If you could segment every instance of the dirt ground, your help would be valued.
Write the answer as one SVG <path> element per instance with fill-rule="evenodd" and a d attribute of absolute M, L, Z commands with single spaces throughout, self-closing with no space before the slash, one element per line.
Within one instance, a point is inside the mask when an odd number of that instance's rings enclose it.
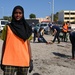
<path fill-rule="evenodd" d="M 30 75 L 75 75 L 75 60 L 72 60 L 71 57 L 71 44 L 69 40 L 67 41 L 69 42 L 60 42 L 60 44 L 57 44 L 57 42 L 53 43 L 55 44 L 50 44 L 48 45 L 44 43 L 37 43 L 37 39 L 35 43 L 33 43 L 32 39 L 31 41 L 30 45 L 31 43 L 32 54 L 34 67 L 33 71 L 30 73 L 27 74 Z M 49 35 L 44 35 L 45 39 L 48 41 L 52 40 L 53 38 L 53 36 Z M 0 75 L 2 75 L 2 71 L 0 69 Z"/>
<path fill-rule="evenodd" d="M 27 75 L 75 75 L 75 60 L 72 60 L 71 57 L 71 44 L 69 40 L 67 41 L 69 42 L 60 42 L 60 44 L 56 44 L 58 43 L 56 42 L 53 44 L 46 45 L 45 43 L 34 43 L 31 41 L 32 54 L 33 58 L 34 68 L 33 72 L 30 74 Z M 53 38 L 53 36 L 48 35 L 44 35 L 45 39 L 48 41 L 52 40 Z"/>

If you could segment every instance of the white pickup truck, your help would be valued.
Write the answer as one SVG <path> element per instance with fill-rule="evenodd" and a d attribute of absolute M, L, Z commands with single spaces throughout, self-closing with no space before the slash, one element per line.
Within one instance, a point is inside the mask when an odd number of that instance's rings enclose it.
<path fill-rule="evenodd" d="M 8 23 L 10 22 L 7 20 L 0 20 L 0 32 L 2 32 L 4 26 Z"/>

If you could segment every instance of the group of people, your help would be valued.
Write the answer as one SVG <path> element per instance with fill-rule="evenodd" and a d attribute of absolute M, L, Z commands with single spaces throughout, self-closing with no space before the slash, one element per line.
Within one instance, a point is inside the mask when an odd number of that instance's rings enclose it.
<path fill-rule="evenodd" d="M 40 27 L 39 31 L 38 32 L 36 27 L 34 30 L 34 33 L 33 42 L 37 41 L 36 40 L 36 38 L 38 38 L 38 42 L 43 42 L 44 43 L 51 44 L 55 42 L 57 38 L 59 44 L 60 42 L 59 36 L 60 32 L 60 27 L 56 25 L 50 24 L 49 25 L 50 28 L 53 32 L 52 36 L 53 34 L 54 38 L 52 42 L 45 41 L 47 40 L 44 38 L 44 28 Z"/>
<path fill-rule="evenodd" d="M 54 39 L 50 42 L 51 44 L 55 42 L 57 38 L 59 44 L 60 42 L 60 32 L 64 33 L 63 34 L 62 38 L 63 36 L 63 41 L 66 42 L 67 42 L 68 38 L 67 39 L 68 27 L 68 23 L 65 22 L 62 27 L 62 32 L 60 28 L 56 23 L 55 25 L 50 23 L 49 26 L 51 31 L 52 30 L 53 31 L 52 35 L 54 36 Z M 44 28 L 40 27 L 39 32 L 37 27 L 36 26 L 34 29 L 34 35 L 33 42 L 37 41 L 36 40 L 36 38 L 38 38 L 38 42 L 41 42 L 48 43 L 43 36 L 44 34 Z M 39 36 L 39 34 L 40 34 L 40 35 Z M 43 39 L 43 40 L 42 41 L 42 39 Z"/>
<path fill-rule="evenodd" d="M 54 35 L 54 39 L 53 39 L 52 43 L 54 43 L 57 37 L 58 43 L 60 43 L 60 33 L 64 34 L 62 36 L 62 38 L 63 42 L 67 42 L 68 40 L 68 36 L 67 36 L 69 24 L 68 22 L 64 22 L 62 26 L 62 29 L 60 29 L 60 25 L 59 27 L 56 23 L 56 25 L 51 25 L 50 23 L 49 27 L 53 30 L 53 34 L 51 35 Z"/>
<path fill-rule="evenodd" d="M 35 41 L 36 37 L 37 34 L 38 36 L 37 35 L 38 41 L 39 42 L 41 42 L 49 44 L 53 44 L 56 40 L 57 39 L 59 45 L 60 41 L 60 32 L 64 33 L 63 34 L 63 42 L 67 42 L 68 39 L 67 36 L 69 24 L 69 22 L 65 22 L 62 27 L 62 32 L 59 26 L 57 25 L 49 24 L 50 29 L 53 30 L 52 36 L 53 35 L 54 36 L 53 40 L 49 42 L 47 41 L 46 40 L 43 35 L 44 35 L 44 29 L 42 28 L 40 28 L 38 32 L 36 30 L 36 34 L 34 31 L 34 36 L 35 36 L 33 41 Z M 75 31 L 70 31 L 69 34 L 69 38 L 71 42 L 72 46 L 72 59 L 75 59 Z M 38 35 L 38 34 L 39 34 L 40 35 Z"/>
<path fill-rule="evenodd" d="M 1 38 L 4 42 L 3 43 L 2 51 L 1 64 L 1 68 L 4 72 L 3 71 L 3 75 L 14 75 L 15 73 L 15 71 L 17 75 L 27 75 L 29 69 L 29 73 L 32 72 L 33 68 L 33 62 L 31 50 L 30 41 L 32 34 L 32 30 L 28 23 L 25 21 L 24 14 L 24 10 L 22 6 L 17 6 L 15 7 L 14 8 L 12 14 L 12 18 L 11 23 L 7 24 L 4 28 L 2 32 Z M 53 34 L 52 35 L 54 36 L 54 40 L 53 38 L 52 42 L 50 42 L 46 41 L 44 37 L 43 38 L 44 33 L 44 29 L 41 27 L 38 32 L 38 35 L 36 29 L 34 31 L 34 41 L 33 39 L 34 43 L 36 39 L 36 35 L 38 38 L 38 42 L 43 42 L 48 44 L 56 42 L 55 41 L 57 37 L 58 43 L 60 43 L 60 39 L 59 37 L 60 31 L 60 27 L 56 25 L 50 24 L 49 23 L 49 27 L 53 30 Z M 74 52 L 75 54 L 75 31 L 74 31 L 70 33 L 70 38 L 72 45 L 72 59 L 75 59 Z M 66 30 L 67 26 L 64 26 L 67 24 L 64 24 L 63 27 L 63 31 L 64 31 L 66 32 L 62 32 L 64 33 L 64 41 L 68 41 L 66 40 L 65 39 L 65 38 L 67 30 Z"/>

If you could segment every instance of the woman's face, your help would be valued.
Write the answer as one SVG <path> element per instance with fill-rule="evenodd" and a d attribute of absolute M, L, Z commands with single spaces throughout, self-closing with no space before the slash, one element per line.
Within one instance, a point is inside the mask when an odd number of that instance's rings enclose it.
<path fill-rule="evenodd" d="M 14 14 L 14 18 L 18 21 L 22 19 L 23 15 L 22 11 L 20 9 L 16 9 L 15 13 Z"/>

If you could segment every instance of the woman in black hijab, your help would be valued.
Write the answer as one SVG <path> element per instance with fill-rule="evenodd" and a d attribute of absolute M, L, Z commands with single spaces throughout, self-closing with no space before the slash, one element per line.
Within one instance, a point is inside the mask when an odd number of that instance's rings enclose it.
<path fill-rule="evenodd" d="M 14 33 L 19 37 L 23 39 L 24 41 L 30 37 L 32 33 L 32 29 L 31 28 L 25 20 L 24 15 L 24 11 L 22 7 L 21 6 L 17 6 L 13 9 L 12 16 L 12 20 L 10 25 L 9 25 L 11 29 L 13 32 Z M 16 19 L 18 18 L 19 18 L 17 14 L 16 18 L 14 16 L 15 13 L 18 14 L 21 14 L 19 11 L 19 13 L 15 12 L 17 10 L 15 9 L 20 9 L 22 11 L 22 16 L 21 19 Z"/>
<path fill-rule="evenodd" d="M 4 75 L 14 75 L 15 71 L 17 72 L 17 75 L 27 75 L 28 69 L 29 67 L 29 71 L 30 73 L 33 69 L 33 63 L 31 55 L 31 49 L 29 39 L 30 38 L 32 34 L 32 30 L 31 28 L 25 20 L 24 15 L 24 11 L 22 7 L 20 6 L 16 6 L 13 10 L 12 14 L 12 18 L 11 23 L 7 25 L 7 30 L 6 28 L 7 33 L 5 38 L 6 38 L 4 41 L 4 45 L 3 43 L 4 47 L 3 45 L 4 49 L 3 47 L 2 62 L 1 60 L 2 64 L 3 68 L 2 68 L 4 72 Z"/>

